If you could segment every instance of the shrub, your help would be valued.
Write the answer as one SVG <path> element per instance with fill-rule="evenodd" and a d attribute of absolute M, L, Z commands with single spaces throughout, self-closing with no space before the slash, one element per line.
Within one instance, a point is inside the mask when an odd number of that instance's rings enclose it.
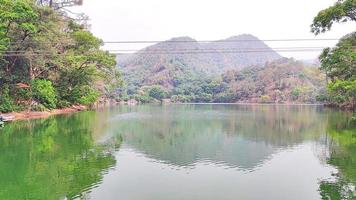
<path fill-rule="evenodd" d="M 270 101 L 270 97 L 267 95 L 262 95 L 261 97 L 261 101 L 265 103 L 269 102 Z"/>
<path fill-rule="evenodd" d="M 132 97 L 137 101 L 141 103 L 148 103 L 152 102 L 152 99 L 149 97 L 150 96 L 137 94 Z"/>
<path fill-rule="evenodd" d="M 163 87 L 157 86 L 153 86 L 149 91 L 149 96 L 158 100 L 161 100 L 167 96 L 166 92 L 161 88 Z"/>
<path fill-rule="evenodd" d="M 347 81 L 337 80 L 336 81 L 328 84 L 328 92 L 330 97 L 333 102 L 341 104 L 347 102 L 349 102 L 355 104 L 356 98 L 356 80 L 351 81 Z"/>
<path fill-rule="evenodd" d="M 49 109 L 53 109 L 57 107 L 56 106 L 57 101 L 55 89 L 53 86 L 51 81 L 42 79 L 34 79 L 36 80 L 32 81 L 31 86 L 33 94 L 33 99 L 44 106 L 45 107 Z"/>
<path fill-rule="evenodd" d="M 72 105 L 71 104 L 71 103 L 65 100 L 58 100 L 57 105 L 58 108 L 66 108 Z"/>
<path fill-rule="evenodd" d="M 5 113 L 10 112 L 14 110 L 14 105 L 13 101 L 10 97 L 9 91 L 10 91 L 8 86 L 6 85 L 1 88 L 3 90 L 1 91 L 0 92 L 0 112 L 4 112 Z"/>
<path fill-rule="evenodd" d="M 83 86 L 76 86 L 72 91 L 70 97 L 70 101 L 73 103 L 78 103 L 84 105 L 91 105 L 96 102 L 99 96 L 100 96 L 99 92 L 87 85 Z"/>
<path fill-rule="evenodd" d="M 31 110 L 34 111 L 40 111 L 41 112 L 46 111 L 46 107 L 45 106 L 41 104 L 37 104 L 37 105 L 32 106 Z"/>
<path fill-rule="evenodd" d="M 296 87 L 296 89 L 295 87 L 291 93 L 292 97 L 293 100 L 297 100 L 300 95 L 301 95 L 302 91 L 302 89 L 298 87 Z"/>
<path fill-rule="evenodd" d="M 324 102 L 328 101 L 328 95 L 326 90 L 322 89 L 323 90 L 320 90 L 316 96 L 316 101 L 320 102 Z"/>

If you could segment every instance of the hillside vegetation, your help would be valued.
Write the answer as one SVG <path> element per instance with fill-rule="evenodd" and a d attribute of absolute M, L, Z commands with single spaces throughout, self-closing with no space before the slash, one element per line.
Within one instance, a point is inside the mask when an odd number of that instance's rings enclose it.
<path fill-rule="evenodd" d="M 282 58 L 281 56 L 257 38 L 251 35 L 245 34 L 218 41 L 206 43 L 200 43 L 193 39 L 188 37 L 182 37 L 176 38 L 150 46 L 130 56 L 121 55 L 117 58 L 119 65 L 124 72 L 126 81 L 128 85 L 128 93 L 133 94 L 140 87 L 147 85 L 161 85 L 166 88 L 171 89 L 175 86 L 175 79 L 180 77 L 184 74 L 192 74 L 200 76 L 202 74 L 213 75 L 220 74 L 228 70 L 235 69 L 242 69 L 247 66 L 256 65 L 261 65 L 267 62 Z M 245 53 L 238 53 L 242 51 Z"/>
<path fill-rule="evenodd" d="M 325 88 L 324 90 L 325 77 L 315 65 L 310 65 L 290 59 L 283 58 L 269 47 L 257 38 L 251 35 L 246 34 L 210 43 L 200 43 L 188 37 L 177 38 L 148 47 L 132 55 L 121 55 L 117 57 L 119 66 L 123 70 L 126 83 L 126 90 L 122 92 L 125 99 L 133 98 L 140 102 L 151 102 L 156 100 L 169 99 L 173 102 L 203 102 L 230 103 L 237 102 L 290 103 L 313 103 L 324 100 Z M 236 50 L 227 53 L 225 49 L 240 49 L 241 53 Z M 266 49 L 263 51 L 246 52 L 252 49 Z M 183 53 L 187 49 L 192 49 L 187 53 Z"/>

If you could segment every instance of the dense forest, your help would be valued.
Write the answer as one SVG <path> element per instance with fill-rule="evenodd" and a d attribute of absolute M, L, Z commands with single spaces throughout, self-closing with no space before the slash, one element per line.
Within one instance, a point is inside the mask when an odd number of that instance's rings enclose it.
<path fill-rule="evenodd" d="M 22 110 L 41 110 L 65 107 L 75 104 L 91 105 L 102 95 L 111 96 L 121 83 L 120 74 L 116 67 L 115 57 L 107 52 L 100 50 L 103 42 L 88 31 L 85 19 L 81 16 L 71 16 L 61 7 L 68 5 L 59 1 L 11 0 L 0 0 L 0 112 L 6 112 Z"/>

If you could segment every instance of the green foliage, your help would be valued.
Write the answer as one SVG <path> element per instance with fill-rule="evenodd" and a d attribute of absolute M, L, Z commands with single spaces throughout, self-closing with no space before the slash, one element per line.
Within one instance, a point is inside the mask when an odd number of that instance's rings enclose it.
<path fill-rule="evenodd" d="M 64 11 L 57 10 L 32 0 L 0 0 L 0 84 L 5 84 L 9 86 L 9 93 L 15 105 L 14 107 L 7 106 L 7 109 L 14 109 L 20 106 L 28 104 L 32 95 L 30 90 L 16 88 L 17 83 L 31 83 L 34 88 L 34 99 L 47 108 L 65 107 L 70 105 L 68 103 L 81 103 L 90 104 L 97 99 L 99 94 L 95 91 L 110 98 L 114 98 L 118 95 L 117 88 L 122 86 L 121 73 L 115 69 L 116 61 L 114 55 L 100 49 L 103 42 L 87 30 L 85 25 L 73 20 L 69 20 L 67 15 Z M 19 51 L 24 53 L 7 56 L 1 56 L 2 52 L 17 52 Z M 37 80 L 46 80 L 50 82 L 51 86 L 45 83 Z M 94 88 L 83 93 L 82 88 Z M 75 100 L 70 96 L 73 92 L 76 96 Z M 46 52 L 46 54 L 38 53 L 36 52 Z"/>
<path fill-rule="evenodd" d="M 37 105 L 33 105 L 31 108 L 32 111 L 37 111 L 42 112 L 47 110 L 47 109 L 44 105 L 40 104 L 35 104 Z"/>
<path fill-rule="evenodd" d="M 355 90 L 356 72 L 356 53 L 355 49 L 356 43 L 356 31 L 341 38 L 334 49 L 326 48 L 320 56 L 319 58 L 321 62 L 321 69 L 325 71 L 327 76 L 331 81 L 328 85 L 328 98 L 332 104 L 352 109 L 356 109 L 356 94 Z M 319 12 L 319 13 L 315 18 L 311 29 L 316 35 L 330 30 L 334 22 L 356 21 L 356 0 L 339 0 L 335 5 Z"/>
<path fill-rule="evenodd" d="M 139 102 L 142 103 L 151 103 L 152 101 L 152 99 L 147 95 L 143 95 L 137 94 L 133 96 L 133 100 L 134 99 Z"/>
<path fill-rule="evenodd" d="M 291 94 L 293 99 L 297 99 L 300 95 L 302 93 L 302 89 L 298 87 L 297 87 L 293 89 Z"/>
<path fill-rule="evenodd" d="M 336 47 L 332 49 L 326 48 L 320 56 L 321 65 L 321 69 L 325 70 L 329 78 L 333 81 L 337 79 L 343 80 L 356 79 L 356 53 L 355 49 L 356 43 L 356 32 L 349 34 L 342 38 L 336 46 Z"/>
<path fill-rule="evenodd" d="M 349 103 L 353 105 L 356 103 L 356 80 L 351 81 L 347 81 L 337 80 L 329 84 L 328 85 L 328 91 L 330 96 L 330 100 L 333 102 L 340 104 L 347 103 Z"/>
<path fill-rule="evenodd" d="M 55 88 L 53 86 L 51 81 L 47 80 L 39 79 L 34 79 L 36 80 L 32 81 L 31 86 L 33 94 L 33 99 L 41 104 L 45 107 L 49 109 L 53 109 L 57 107 L 56 106 L 57 101 Z"/>
<path fill-rule="evenodd" d="M 13 101 L 10 96 L 9 91 L 10 91 L 8 85 L 3 85 L 5 86 L 1 87 L 0 94 L 0 112 L 1 112 L 5 113 L 10 112 L 14 110 L 14 105 Z"/>
<path fill-rule="evenodd" d="M 319 12 L 317 16 L 315 17 L 312 25 L 311 26 L 311 30 L 314 34 L 319 35 L 317 34 L 323 33 L 331 29 L 332 26 L 334 22 L 356 21 L 356 1 L 354 0 L 338 0 L 334 5 L 330 7 Z"/>
<path fill-rule="evenodd" d="M 319 102 L 324 102 L 328 101 L 329 98 L 326 90 L 324 89 L 323 89 L 319 91 L 317 97 L 316 95 L 316 100 Z"/>
<path fill-rule="evenodd" d="M 157 86 L 152 86 L 152 88 L 150 88 L 149 92 L 149 96 L 155 99 L 160 100 L 164 99 L 167 95 L 165 91 L 161 88 L 163 87 Z"/>
<path fill-rule="evenodd" d="M 328 48 L 321 54 L 320 59 L 322 64 L 321 68 L 325 71 L 328 77 L 331 81 L 328 85 L 328 93 L 330 102 L 334 104 L 342 106 L 351 108 L 355 108 L 356 102 L 356 51 L 354 50 L 356 43 L 356 33 L 352 33 L 342 38 L 335 48 L 331 49 Z"/>
<path fill-rule="evenodd" d="M 96 102 L 99 96 L 100 96 L 99 92 L 89 86 L 85 85 L 87 86 L 78 87 L 80 86 L 74 88 L 71 93 L 70 95 L 70 99 L 72 103 L 76 104 L 91 105 Z"/>

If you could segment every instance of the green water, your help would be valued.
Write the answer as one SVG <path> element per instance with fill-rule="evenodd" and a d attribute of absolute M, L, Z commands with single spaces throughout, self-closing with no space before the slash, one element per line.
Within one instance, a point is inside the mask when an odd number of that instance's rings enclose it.
<path fill-rule="evenodd" d="M 151 106 L 146 105 L 134 107 L 119 107 L 36 120 L 24 121 L 7 124 L 0 131 L 0 199 L 45 199 L 78 199 L 169 200 L 200 199 L 204 200 L 229 199 L 271 199 L 276 200 L 293 199 L 297 200 L 320 199 L 356 199 L 355 187 L 356 183 L 356 127 L 350 122 L 352 114 L 313 106 L 275 106 L 271 105 L 257 106 L 229 105 L 185 105 Z"/>

